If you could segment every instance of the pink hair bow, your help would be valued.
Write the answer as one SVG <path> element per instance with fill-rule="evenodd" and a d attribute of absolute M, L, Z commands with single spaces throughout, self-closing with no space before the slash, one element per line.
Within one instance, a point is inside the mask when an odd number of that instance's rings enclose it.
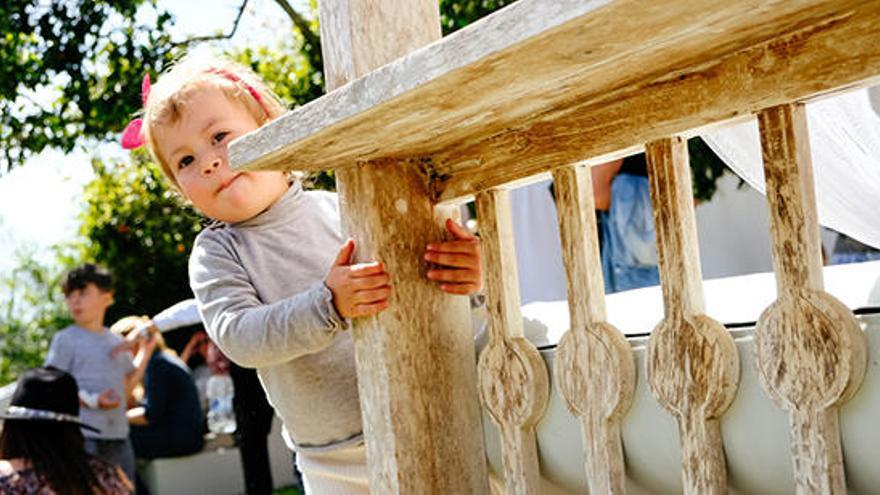
<path fill-rule="evenodd" d="M 123 148 L 129 150 L 138 148 L 144 145 L 144 138 L 142 132 L 143 118 L 135 118 L 127 125 L 122 134 L 121 144 Z M 145 107 L 151 88 L 151 84 L 149 74 L 146 74 L 142 81 L 141 91 L 142 106 Z"/>

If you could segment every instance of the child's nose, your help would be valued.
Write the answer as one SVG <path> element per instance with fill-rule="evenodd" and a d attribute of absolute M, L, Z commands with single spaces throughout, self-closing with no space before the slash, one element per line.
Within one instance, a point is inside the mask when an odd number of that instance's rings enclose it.
<path fill-rule="evenodd" d="M 206 161 L 204 167 L 203 165 L 202 171 L 203 175 L 208 175 L 213 174 L 215 170 L 219 168 L 221 161 L 219 157 L 214 158 Z"/>

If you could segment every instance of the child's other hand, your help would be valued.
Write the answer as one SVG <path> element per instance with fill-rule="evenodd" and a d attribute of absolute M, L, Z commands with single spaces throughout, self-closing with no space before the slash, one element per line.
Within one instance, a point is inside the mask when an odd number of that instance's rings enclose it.
<path fill-rule="evenodd" d="M 440 266 L 428 270 L 427 277 L 440 283 L 440 289 L 448 293 L 462 295 L 468 295 L 479 291 L 482 286 L 480 239 L 473 235 L 460 225 L 448 218 L 445 225 L 455 240 L 428 244 L 424 259 Z"/>
<path fill-rule="evenodd" d="M 386 271 L 383 263 L 379 262 L 363 263 L 352 265 L 351 260 L 354 249 L 354 241 L 350 238 L 341 248 L 324 282 L 333 294 L 333 303 L 340 315 L 346 318 L 362 317 L 376 314 L 386 309 L 389 304 L 388 300 L 392 291 L 390 283 L 390 277 Z"/>
<path fill-rule="evenodd" d="M 103 409 L 113 409 L 119 406 L 120 400 L 114 389 L 108 388 L 102 392 L 98 397 L 97 402 L 98 408 Z"/>

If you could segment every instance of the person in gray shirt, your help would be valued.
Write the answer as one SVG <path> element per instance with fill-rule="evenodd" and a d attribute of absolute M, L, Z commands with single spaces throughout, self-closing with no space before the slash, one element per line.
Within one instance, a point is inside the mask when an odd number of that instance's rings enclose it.
<path fill-rule="evenodd" d="M 86 264 L 66 272 L 61 284 L 67 305 L 74 324 L 56 333 L 52 340 L 44 365 L 54 367 L 70 373 L 77 381 L 81 406 L 81 421 L 99 431 L 83 429 L 88 453 L 120 466 L 130 479 L 134 480 L 134 455 L 128 435 L 129 431 L 125 400 L 131 387 L 140 380 L 145 366 L 135 366 L 128 352 L 113 352 L 123 342 L 120 337 L 110 332 L 104 325 L 105 310 L 113 303 L 112 276 L 104 269 L 92 264 Z"/>

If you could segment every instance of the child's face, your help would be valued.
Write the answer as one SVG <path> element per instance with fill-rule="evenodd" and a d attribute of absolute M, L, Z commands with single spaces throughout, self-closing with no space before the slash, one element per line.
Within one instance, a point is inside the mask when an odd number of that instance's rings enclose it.
<path fill-rule="evenodd" d="M 113 297 L 112 292 L 103 290 L 99 288 L 93 283 L 88 283 L 83 289 L 74 289 L 65 295 L 65 300 L 71 316 L 77 324 L 85 324 L 94 323 L 103 324 L 104 315 L 107 309 L 113 302 Z"/>
<path fill-rule="evenodd" d="M 213 219 L 233 223 L 252 218 L 272 205 L 289 188 L 284 173 L 279 171 L 255 172 L 232 171 L 229 166 L 227 147 L 231 140 L 259 127 L 254 118 L 240 105 L 227 98 L 218 88 L 205 88 L 194 92 L 176 123 L 159 127 L 155 134 L 159 153 L 168 163 L 182 192 L 195 208 Z"/>

